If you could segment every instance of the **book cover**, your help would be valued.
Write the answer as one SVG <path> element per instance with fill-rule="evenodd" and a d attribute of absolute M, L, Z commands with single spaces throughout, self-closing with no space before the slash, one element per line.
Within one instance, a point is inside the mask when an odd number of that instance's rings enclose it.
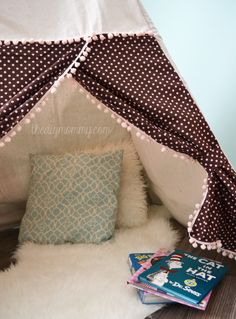
<path fill-rule="evenodd" d="M 154 254 L 152 253 L 131 253 L 130 255 L 129 253 L 128 261 L 130 269 L 132 275 L 146 263 Z M 157 304 L 168 303 L 168 300 L 154 294 L 152 294 L 143 290 L 138 289 L 137 292 L 142 303 L 145 304 Z"/>
<path fill-rule="evenodd" d="M 184 300 L 189 303 L 198 304 L 202 301 L 224 276 L 227 270 L 227 268 L 219 262 L 202 257 L 198 257 L 182 250 L 175 250 L 174 252 L 164 257 L 157 263 L 147 270 L 141 273 L 138 278 L 140 281 L 151 286 L 155 289 L 161 290 L 173 296 Z"/>
<path fill-rule="evenodd" d="M 189 303 L 183 300 L 167 293 L 161 290 L 153 288 L 153 287 L 148 284 L 141 282 L 138 277 L 142 273 L 148 269 L 154 264 L 160 261 L 162 257 L 163 257 L 169 254 L 170 252 L 162 250 L 158 250 L 157 252 L 150 257 L 150 259 L 143 263 L 142 264 L 142 265 L 133 275 L 127 282 L 130 285 L 138 289 L 144 293 L 155 296 L 157 296 L 157 298 L 161 298 L 163 304 L 164 303 L 171 303 L 175 302 L 201 310 L 205 310 L 209 301 L 211 295 L 211 291 L 199 304 L 195 304 Z M 151 260 L 153 259 L 154 261 Z"/>
<path fill-rule="evenodd" d="M 154 254 L 152 253 L 131 253 L 130 255 L 129 253 L 128 260 L 131 271 L 132 274 L 138 270 L 142 265 L 145 262 Z"/>

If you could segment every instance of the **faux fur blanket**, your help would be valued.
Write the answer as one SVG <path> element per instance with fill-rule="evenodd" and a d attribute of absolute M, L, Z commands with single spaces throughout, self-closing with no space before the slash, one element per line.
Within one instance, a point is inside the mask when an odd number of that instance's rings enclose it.
<path fill-rule="evenodd" d="M 149 222 L 142 226 L 130 229 L 121 229 L 116 231 L 112 239 L 100 245 L 83 244 L 71 245 L 39 245 L 28 243 L 19 248 L 17 252 L 18 263 L 14 266 L 13 265 L 6 271 L 0 273 L 0 318 L 9 319 L 109 319 L 142 319 L 147 315 L 157 310 L 161 306 L 143 305 L 139 300 L 135 289 L 126 285 L 126 281 L 130 274 L 127 262 L 128 252 L 152 252 L 162 247 L 172 249 L 177 239 L 177 234 L 170 226 L 167 218 L 163 214 L 165 210 L 162 206 L 150 214 Z"/>

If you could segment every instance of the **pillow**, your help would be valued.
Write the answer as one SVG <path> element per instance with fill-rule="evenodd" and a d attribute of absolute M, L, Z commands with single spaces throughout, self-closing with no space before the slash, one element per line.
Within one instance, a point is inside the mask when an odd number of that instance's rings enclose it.
<path fill-rule="evenodd" d="M 121 142 L 115 145 L 109 144 L 102 147 L 98 147 L 94 149 L 90 149 L 80 150 L 77 152 L 83 152 L 87 153 L 100 154 L 110 151 L 116 151 L 122 148 L 123 152 L 123 158 L 119 192 L 118 197 L 118 210 L 116 226 L 119 227 L 132 227 L 139 226 L 143 224 L 147 221 L 148 216 L 147 211 L 148 211 L 146 193 L 146 186 L 144 178 L 142 173 L 143 169 L 133 143 L 129 141 Z"/>
<path fill-rule="evenodd" d="M 29 197 L 27 202 L 26 211 L 21 224 L 19 238 L 19 242 L 30 241 L 42 244 L 85 243 L 99 243 L 110 238 L 113 233 L 115 225 L 117 209 L 117 195 L 119 187 L 121 165 L 123 152 L 119 150 L 120 151 L 105 153 L 101 155 L 89 154 L 74 155 L 70 154 L 64 155 L 31 155 L 30 162 L 31 160 L 32 171 L 29 189 Z"/>

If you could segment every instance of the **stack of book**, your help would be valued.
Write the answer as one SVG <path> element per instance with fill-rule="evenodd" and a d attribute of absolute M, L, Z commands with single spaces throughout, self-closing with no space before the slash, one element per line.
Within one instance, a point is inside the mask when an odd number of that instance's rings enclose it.
<path fill-rule="evenodd" d="M 219 262 L 205 258 L 196 256 L 188 252 L 176 249 L 172 252 L 161 249 L 154 253 L 134 253 L 130 254 L 128 260 L 132 276 L 127 283 L 132 286 L 138 289 L 138 292 L 141 302 L 147 304 L 160 304 L 174 302 L 180 303 L 198 309 L 205 310 L 210 298 L 213 289 L 226 274 L 227 268 Z"/>

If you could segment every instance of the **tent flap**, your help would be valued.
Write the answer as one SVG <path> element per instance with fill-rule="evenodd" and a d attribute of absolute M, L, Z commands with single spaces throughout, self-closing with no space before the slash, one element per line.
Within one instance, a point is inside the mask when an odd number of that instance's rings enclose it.
<path fill-rule="evenodd" d="M 135 133 L 136 137 L 147 143 L 156 142 L 162 145 L 161 152 L 174 151 L 173 156 L 177 160 L 195 161 L 201 164 L 209 176 L 202 181 L 202 200 L 196 203 L 194 211 L 190 213 L 188 228 L 190 236 L 190 242 L 196 247 L 199 243 L 203 249 L 217 249 L 230 257 L 236 257 L 236 222 L 235 218 L 236 208 L 236 174 L 226 158 L 203 116 L 188 90 L 159 43 L 159 39 L 150 32 L 132 32 L 128 28 L 126 32 L 118 33 L 114 31 L 106 33 L 86 35 L 86 37 L 52 41 L 46 40 L 25 41 L 21 40 L 5 40 L 1 43 L 0 50 L 1 83 L 0 90 L 0 106 L 1 152 L 21 128 L 21 124 L 29 124 L 41 107 L 34 108 L 35 102 L 45 103 L 49 89 L 52 94 L 56 93 L 61 83 L 65 77 L 72 77 L 80 84 L 80 88 L 99 109 L 110 114 L 112 118 L 124 128 Z M 143 26 L 148 26 L 144 21 Z"/>

